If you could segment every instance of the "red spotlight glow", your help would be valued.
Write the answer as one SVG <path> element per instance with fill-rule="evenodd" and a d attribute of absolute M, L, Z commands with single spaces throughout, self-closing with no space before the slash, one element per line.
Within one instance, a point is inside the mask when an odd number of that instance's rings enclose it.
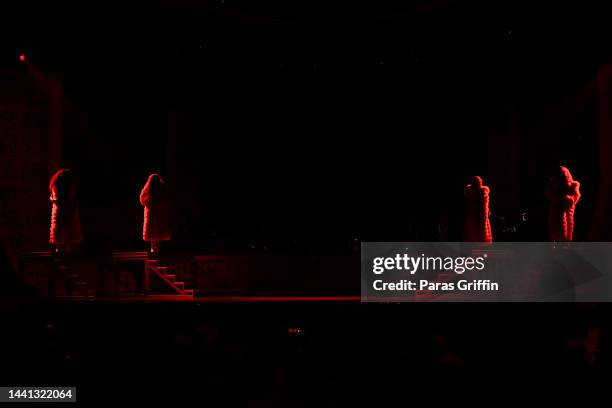
<path fill-rule="evenodd" d="M 26 58 L 24 54 L 20 54 L 19 56 L 19 60 L 22 62 L 25 62 Z"/>

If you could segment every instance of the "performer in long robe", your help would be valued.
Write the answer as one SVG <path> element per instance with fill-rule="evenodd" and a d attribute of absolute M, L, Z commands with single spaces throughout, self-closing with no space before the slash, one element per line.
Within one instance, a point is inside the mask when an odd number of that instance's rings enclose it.
<path fill-rule="evenodd" d="M 490 243 L 493 241 L 489 217 L 490 217 L 489 200 L 489 188 L 483 185 L 482 179 L 478 176 L 474 176 L 469 184 L 464 188 L 464 242 L 483 242 Z"/>
<path fill-rule="evenodd" d="M 52 204 L 50 236 L 50 242 L 58 253 L 66 250 L 67 246 L 80 242 L 82 239 L 81 226 L 78 203 L 76 185 L 74 173 L 69 169 L 61 169 L 52 176 L 49 186 L 50 194 L 50 200 Z"/>
<path fill-rule="evenodd" d="M 551 241 L 572 241 L 574 228 L 574 216 L 576 205 L 580 199 L 580 183 L 574 180 L 569 170 L 563 166 L 559 166 L 556 173 L 549 180 L 546 190 L 546 196 L 549 202 L 548 209 L 548 236 Z"/>
<path fill-rule="evenodd" d="M 140 202 L 144 209 L 143 240 L 150 242 L 150 252 L 151 256 L 158 256 L 160 248 L 161 241 L 166 241 L 172 239 L 171 222 L 171 207 L 167 183 L 160 175 L 155 173 L 150 175 L 140 195 Z"/>

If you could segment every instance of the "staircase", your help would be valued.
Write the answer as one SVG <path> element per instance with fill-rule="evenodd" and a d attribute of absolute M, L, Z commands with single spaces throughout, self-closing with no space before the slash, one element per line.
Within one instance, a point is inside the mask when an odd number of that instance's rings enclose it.
<path fill-rule="evenodd" d="M 64 294 L 67 298 L 76 297 L 81 297 L 87 299 L 93 299 L 95 296 L 95 290 L 91 288 L 87 280 L 72 268 L 69 261 L 66 257 L 62 256 L 53 258 L 53 265 L 55 277 L 59 277 L 64 284 Z"/>
<path fill-rule="evenodd" d="M 79 254 L 57 254 L 52 251 L 36 251 L 19 253 L 19 278 L 33 288 L 50 297 L 95 299 L 96 294 L 95 281 L 91 272 L 83 271 L 79 263 L 83 260 Z M 25 268 L 29 265 L 34 268 Z M 44 268 L 40 268 L 44 264 Z"/>
<path fill-rule="evenodd" d="M 157 260 L 146 260 L 145 262 L 145 289 L 148 293 L 151 273 L 157 276 L 163 281 L 179 295 L 188 298 L 194 298 L 195 293 L 193 289 L 187 287 L 185 281 L 176 281 L 176 274 L 170 273 L 168 267 L 160 265 Z"/>

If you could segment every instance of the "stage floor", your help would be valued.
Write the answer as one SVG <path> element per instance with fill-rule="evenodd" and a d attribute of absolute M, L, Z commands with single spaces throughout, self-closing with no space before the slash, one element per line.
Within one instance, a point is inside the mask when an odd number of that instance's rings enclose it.
<path fill-rule="evenodd" d="M 53 300 L 65 302 L 108 302 L 112 303 L 171 302 L 204 303 L 291 303 L 298 302 L 303 303 L 318 302 L 360 302 L 360 296 L 202 296 L 190 297 L 175 295 L 139 295 L 141 296 L 103 297 L 97 297 L 75 296 L 68 297 L 64 296 L 56 296 Z"/>

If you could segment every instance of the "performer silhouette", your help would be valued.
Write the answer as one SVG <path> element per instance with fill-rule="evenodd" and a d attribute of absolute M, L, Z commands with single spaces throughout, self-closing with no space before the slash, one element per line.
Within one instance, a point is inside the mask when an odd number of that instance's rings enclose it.
<path fill-rule="evenodd" d="M 575 207 L 581 196 L 580 191 L 580 183 L 574 180 L 569 170 L 563 166 L 559 166 L 555 174 L 549 180 L 546 190 L 546 196 L 549 202 L 548 211 L 548 236 L 551 241 L 573 241 L 574 219 Z"/>
<path fill-rule="evenodd" d="M 485 242 L 489 243 L 493 241 L 489 218 L 490 214 L 489 205 L 489 188 L 483 185 L 482 179 L 478 176 L 474 176 L 464 190 L 464 242 Z"/>
<path fill-rule="evenodd" d="M 80 242 L 82 238 L 81 233 L 81 227 L 75 178 L 73 171 L 69 169 L 61 169 L 52 176 L 49 186 L 50 194 L 50 200 L 52 204 L 50 236 L 50 242 L 54 247 L 55 253 L 61 253 L 65 252 L 69 245 Z"/>
<path fill-rule="evenodd" d="M 155 173 L 150 175 L 140 195 L 140 202 L 144 209 L 143 240 L 150 242 L 150 254 L 153 258 L 159 255 L 161 241 L 167 240 L 171 240 L 170 211 L 170 203 L 168 187 L 166 182 L 159 174 Z"/>

